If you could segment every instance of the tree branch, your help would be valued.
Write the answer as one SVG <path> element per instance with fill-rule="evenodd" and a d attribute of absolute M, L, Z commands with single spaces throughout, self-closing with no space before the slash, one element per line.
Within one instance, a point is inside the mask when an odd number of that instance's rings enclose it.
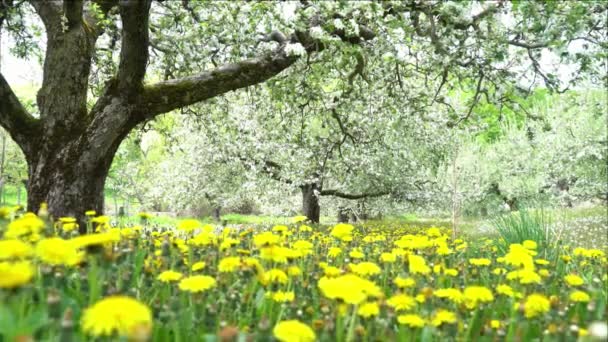
<path fill-rule="evenodd" d="M 142 89 L 142 82 L 145 75 L 148 58 L 149 34 L 148 29 L 151 0 L 144 0 L 140 1 L 126 1 L 120 2 L 120 13 L 122 24 L 122 44 L 117 78 L 117 82 L 118 89 L 121 93 L 130 95 Z"/>
<path fill-rule="evenodd" d="M 11 136 L 20 146 L 24 150 L 28 148 L 30 140 L 35 136 L 38 120 L 31 116 L 21 103 L 1 73 L 0 74 L 0 125 L 8 131 Z"/>
<path fill-rule="evenodd" d="M 369 193 L 353 194 L 345 193 L 338 190 L 323 190 L 320 192 L 320 196 L 333 196 L 353 200 L 367 198 L 379 197 L 388 195 L 392 192 L 386 191 L 382 191 Z"/>
<path fill-rule="evenodd" d="M 194 75 L 174 80 L 170 80 L 151 85 L 145 86 L 143 91 L 142 104 L 146 108 L 144 112 L 146 116 L 150 117 L 199 102 L 230 91 L 260 83 L 278 74 L 296 62 L 298 56 L 287 56 L 282 46 L 271 54 L 242 61 L 238 63 L 226 64 L 212 70 Z"/>
<path fill-rule="evenodd" d="M 249 59 L 236 63 L 225 64 L 209 71 L 178 79 L 160 82 L 156 84 L 145 86 L 141 103 L 145 108 L 143 112 L 145 117 L 138 119 L 142 120 L 186 106 L 238 89 L 261 83 L 278 74 L 292 65 L 300 58 L 296 55 L 288 55 L 285 50 L 288 41 L 301 43 L 308 53 L 318 52 L 324 49 L 324 46 L 311 37 L 308 31 L 297 31 L 287 40 L 277 39 L 284 42 L 270 54 Z M 344 31 L 337 30 L 332 33 L 348 43 L 359 44 L 366 40 L 374 39 L 376 34 L 363 25 L 359 25 L 360 36 L 347 36 Z M 278 38 L 278 33 L 274 34 Z"/>
<path fill-rule="evenodd" d="M 61 20 L 62 10 L 59 2 L 55 1 L 43 0 L 29 0 L 30 3 L 34 8 L 36 12 L 39 16 L 43 22 L 46 28 L 48 33 L 54 32 L 61 28 Z"/>
<path fill-rule="evenodd" d="M 71 29 L 77 27 L 81 25 L 83 21 L 83 0 L 73 0 L 69 1 L 63 1 L 63 8 L 64 14 L 67 20 L 68 27 Z"/>

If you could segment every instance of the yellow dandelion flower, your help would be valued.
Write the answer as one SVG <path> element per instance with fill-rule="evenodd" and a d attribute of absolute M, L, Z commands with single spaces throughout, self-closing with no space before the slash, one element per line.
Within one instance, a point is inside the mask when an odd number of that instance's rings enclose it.
<path fill-rule="evenodd" d="M 115 335 L 132 339 L 143 340 L 147 340 L 150 335 L 152 327 L 152 313 L 149 307 L 142 303 L 132 298 L 124 296 L 113 296 L 102 299 L 84 311 L 81 323 L 82 330 L 87 334 L 96 337 L 110 337 Z"/>
<path fill-rule="evenodd" d="M 307 325 L 300 322 L 296 320 L 290 320 L 286 321 L 281 321 L 274 327 L 273 332 L 274 337 L 280 341 L 285 342 L 311 342 L 315 340 L 316 336 L 313 330 Z"/>
<path fill-rule="evenodd" d="M 168 270 L 159 274 L 157 278 L 159 281 L 167 283 L 170 282 L 175 282 L 181 279 L 183 275 L 180 273 L 172 270 Z"/>
<path fill-rule="evenodd" d="M 488 266 L 491 264 L 491 260 L 486 258 L 472 258 L 468 260 L 470 264 L 476 266 Z"/>
<path fill-rule="evenodd" d="M 343 241 L 352 241 L 353 236 L 352 235 L 354 228 L 351 224 L 340 223 L 333 227 L 331 231 L 330 235 Z"/>
<path fill-rule="evenodd" d="M 47 238 L 39 241 L 36 246 L 36 256 L 43 262 L 50 265 L 62 265 L 71 266 L 80 263 L 84 257 L 84 253 L 78 251 L 70 241 L 59 238 Z"/>
<path fill-rule="evenodd" d="M 386 303 L 390 307 L 391 307 L 396 311 L 406 311 L 411 309 L 416 306 L 416 302 L 414 298 L 405 294 L 396 294 L 388 299 Z"/>
<path fill-rule="evenodd" d="M 580 302 L 585 303 L 590 301 L 590 297 L 586 292 L 580 291 L 576 290 L 578 291 L 574 291 L 570 294 L 569 299 L 574 302 Z"/>
<path fill-rule="evenodd" d="M 416 283 L 414 279 L 407 277 L 409 278 L 396 277 L 393 281 L 394 284 L 399 288 L 407 288 L 414 287 Z"/>
<path fill-rule="evenodd" d="M 178 286 L 180 290 L 194 293 L 203 292 L 212 288 L 216 286 L 216 280 L 210 276 L 202 275 L 195 275 L 197 276 L 192 276 L 184 278 L 179 282 Z"/>
<path fill-rule="evenodd" d="M 465 288 L 464 293 L 465 304 L 467 308 L 472 309 L 476 308 L 479 303 L 488 303 L 493 301 L 494 297 L 492 293 L 488 288 L 481 286 L 470 286 Z"/>
<path fill-rule="evenodd" d="M 271 269 L 265 272 L 263 277 L 264 281 L 264 284 L 275 283 L 282 284 L 286 284 L 288 280 L 288 278 L 287 274 L 283 271 L 275 268 L 276 269 Z"/>
<path fill-rule="evenodd" d="M 20 240 L 14 239 L 8 240 L 0 240 L 0 261 L 8 260 L 13 259 L 20 259 L 32 256 L 34 254 L 34 250 L 31 245 L 27 243 Z"/>
<path fill-rule="evenodd" d="M 33 234 L 37 234 L 44 229 L 44 221 L 39 218 L 39 217 L 32 213 L 26 213 L 21 217 L 11 222 L 8 226 L 4 234 L 4 238 L 11 239 L 18 238 L 26 235 Z"/>
<path fill-rule="evenodd" d="M 579 276 L 574 274 L 569 274 L 563 277 L 566 283 L 570 286 L 580 286 L 584 284 L 584 280 Z"/>
<path fill-rule="evenodd" d="M 361 304 L 357 310 L 357 314 L 362 317 L 367 318 L 373 317 L 378 315 L 380 310 L 378 304 L 375 302 L 369 302 Z"/>
<path fill-rule="evenodd" d="M 342 250 L 338 247 L 331 247 L 328 252 L 328 256 L 331 258 L 334 258 L 338 256 L 342 253 Z"/>
<path fill-rule="evenodd" d="M 191 270 L 195 272 L 204 269 L 206 267 L 206 263 L 202 261 L 198 261 L 200 262 L 196 262 L 192 265 Z"/>
<path fill-rule="evenodd" d="M 218 265 L 218 271 L 221 273 L 230 273 L 234 272 L 239 268 L 241 264 L 241 260 L 240 257 L 226 257 L 222 259 L 221 259 Z"/>
<path fill-rule="evenodd" d="M 194 219 L 186 219 L 180 221 L 177 226 L 177 229 L 183 231 L 190 232 L 203 227 L 203 223 L 198 220 Z"/>
<path fill-rule="evenodd" d="M 438 327 L 444 324 L 452 324 L 457 322 L 457 317 L 455 313 L 443 309 L 439 309 L 441 310 L 437 311 L 431 320 L 431 324 L 437 327 Z"/>
<path fill-rule="evenodd" d="M 524 310 L 526 318 L 533 318 L 545 313 L 550 310 L 550 302 L 544 295 L 540 294 L 530 294 L 526 299 L 524 303 Z"/>
<path fill-rule="evenodd" d="M 372 262 L 360 262 L 362 263 L 354 264 L 350 264 L 350 268 L 352 272 L 362 277 L 367 277 L 379 274 L 381 273 L 381 270 L 379 266 Z"/>
<path fill-rule="evenodd" d="M 408 257 L 410 273 L 415 274 L 424 274 L 422 275 L 428 274 L 432 271 L 431 270 L 429 266 L 428 267 L 425 260 L 422 256 L 414 255 L 409 255 Z"/>
<path fill-rule="evenodd" d="M 34 269 L 33 265 L 29 262 L 25 261 L 11 263 L 9 262 L 0 262 L 0 288 L 6 288 L 10 289 L 18 287 L 26 284 L 30 282 L 34 275 Z"/>
<path fill-rule="evenodd" d="M 399 315 L 397 318 L 398 323 L 404 325 L 408 326 L 410 328 L 420 328 L 424 327 L 425 323 L 424 319 L 418 315 L 414 314 L 406 314 L 404 315 Z"/>
<path fill-rule="evenodd" d="M 453 288 L 446 288 L 444 289 L 440 289 L 433 291 L 433 295 L 439 298 L 444 298 L 449 300 L 455 303 L 455 304 L 459 304 L 462 303 L 465 298 L 463 294 L 460 290 Z"/>

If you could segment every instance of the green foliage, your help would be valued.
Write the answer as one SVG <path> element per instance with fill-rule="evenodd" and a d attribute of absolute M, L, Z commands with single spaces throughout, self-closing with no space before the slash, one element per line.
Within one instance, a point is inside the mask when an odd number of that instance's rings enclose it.
<path fill-rule="evenodd" d="M 533 241 L 537 243 L 540 254 L 546 257 L 550 255 L 554 257 L 555 253 L 554 249 L 559 247 L 556 243 L 556 237 L 554 232 L 551 227 L 552 222 L 551 217 L 544 209 L 531 210 L 522 207 L 519 211 L 495 217 L 491 222 L 499 234 L 500 238 L 498 246 L 501 251 L 506 252 L 511 244 L 520 244 L 527 240 Z"/>

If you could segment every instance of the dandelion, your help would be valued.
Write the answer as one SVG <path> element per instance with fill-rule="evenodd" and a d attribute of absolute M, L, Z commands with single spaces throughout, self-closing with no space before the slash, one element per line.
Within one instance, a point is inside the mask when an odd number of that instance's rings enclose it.
<path fill-rule="evenodd" d="M 460 290 L 452 288 L 447 288 L 445 289 L 439 289 L 433 292 L 433 295 L 439 298 L 444 298 L 449 300 L 455 303 L 455 304 L 459 304 L 462 303 L 465 298 L 463 294 Z"/>
<path fill-rule="evenodd" d="M 357 311 L 357 314 L 365 318 L 368 318 L 376 316 L 379 314 L 379 307 L 377 303 L 375 302 L 368 302 L 360 305 Z"/>
<path fill-rule="evenodd" d="M 295 299 L 295 293 L 292 291 L 285 291 L 287 292 L 282 291 L 279 291 L 275 292 L 271 292 L 267 293 L 267 297 L 272 299 L 273 301 L 282 303 L 293 302 Z"/>
<path fill-rule="evenodd" d="M 124 296 L 112 296 L 101 300 L 85 310 L 81 322 L 82 330 L 87 334 L 96 337 L 110 337 L 115 335 L 131 339 L 142 340 L 147 340 L 150 335 L 152 327 L 152 312 L 146 305 L 132 298 Z"/>
<path fill-rule="evenodd" d="M 574 302 L 580 302 L 585 303 L 590 301 L 590 296 L 586 293 L 582 291 L 577 291 L 574 291 L 570 294 L 569 299 Z"/>
<path fill-rule="evenodd" d="M 393 281 L 394 284 L 399 288 L 407 288 L 414 287 L 416 283 L 414 279 L 412 278 L 408 278 L 396 277 Z"/>
<path fill-rule="evenodd" d="M 564 277 L 565 282 L 570 286 L 574 286 L 574 287 L 583 285 L 584 284 L 584 280 L 579 276 L 574 274 L 569 274 Z"/>
<path fill-rule="evenodd" d="M 195 275 L 197 276 L 192 276 L 184 278 L 179 282 L 178 286 L 180 290 L 195 293 L 203 292 L 212 288 L 216 286 L 216 280 L 210 276 L 202 275 Z"/>
<path fill-rule="evenodd" d="M 526 240 L 522 243 L 524 248 L 531 250 L 536 250 L 537 248 L 537 243 L 535 241 L 531 240 Z"/>
<path fill-rule="evenodd" d="M 25 261 L 13 262 L 15 263 L 7 262 L 0 262 L 0 288 L 6 288 L 10 289 L 22 286 L 30 282 L 34 275 L 34 269 L 33 265 L 29 262 Z"/>
<path fill-rule="evenodd" d="M 172 270 L 168 270 L 159 274 L 157 278 L 159 281 L 167 283 L 171 282 L 175 282 L 181 279 L 183 275 L 180 273 Z"/>
<path fill-rule="evenodd" d="M 296 216 L 292 218 L 292 222 L 294 223 L 298 223 L 306 221 L 308 219 L 307 216 Z"/>
<path fill-rule="evenodd" d="M 95 246 L 104 245 L 120 241 L 120 236 L 112 233 L 98 233 L 96 234 L 89 234 L 76 237 L 72 239 L 68 240 L 73 246 L 74 248 L 78 249 L 87 247 L 91 246 Z"/>
<path fill-rule="evenodd" d="M 533 318 L 543 314 L 550 310 L 550 302 L 544 295 L 540 294 L 530 294 L 526 299 L 524 303 L 524 310 L 526 318 Z"/>
<path fill-rule="evenodd" d="M 469 261 L 470 264 L 476 266 L 488 266 L 491 264 L 491 260 L 490 260 L 486 258 L 473 258 L 469 259 Z"/>
<path fill-rule="evenodd" d="M 467 308 L 472 309 L 476 308 L 479 303 L 488 303 L 493 301 L 494 297 L 489 289 L 485 287 L 479 286 L 470 286 L 465 288 L 464 293 L 464 297 L 465 303 Z"/>
<path fill-rule="evenodd" d="M 84 256 L 84 252 L 79 252 L 70 241 L 59 238 L 51 238 L 47 239 L 44 239 L 38 242 L 36 248 L 36 256 L 43 262 L 50 265 L 63 265 L 70 266 L 75 265 L 81 262 Z"/>
<path fill-rule="evenodd" d="M 406 311 L 411 309 L 416 306 L 416 302 L 414 298 L 405 294 L 397 294 L 388 299 L 386 303 L 390 307 L 391 307 L 396 311 Z"/>
<path fill-rule="evenodd" d="M 206 267 L 206 263 L 202 261 L 198 261 L 200 262 L 196 262 L 192 265 L 191 270 L 195 272 L 204 269 Z"/>
<path fill-rule="evenodd" d="M 39 218 L 39 217 L 32 213 L 26 213 L 21 217 L 11 222 L 8 226 L 4 234 L 4 238 L 11 239 L 18 238 L 26 235 L 35 234 L 39 234 L 44 228 L 44 221 Z"/>
<path fill-rule="evenodd" d="M 202 228 L 203 226 L 202 222 L 199 221 L 195 219 L 187 219 L 180 221 L 177 226 L 177 229 L 180 230 L 188 232 L 194 231 L 194 230 Z"/>
<path fill-rule="evenodd" d="M 418 315 L 414 314 L 406 314 L 404 315 L 399 315 L 397 318 L 398 323 L 404 325 L 408 326 L 410 328 L 420 328 L 424 327 L 425 323 L 424 319 Z"/>
<path fill-rule="evenodd" d="M 503 284 L 499 284 L 496 288 L 496 292 L 499 294 L 504 295 L 508 297 L 514 297 L 515 295 L 515 291 L 508 285 Z"/>
<path fill-rule="evenodd" d="M 385 263 L 394 263 L 396 260 L 396 255 L 392 253 L 382 253 L 380 256 L 380 260 Z"/>
<path fill-rule="evenodd" d="M 8 240 L 0 240 L 0 261 L 8 260 L 13 259 L 20 259 L 29 257 L 34 254 L 34 250 L 31 245 L 27 243 L 20 240 L 14 239 Z"/>
<path fill-rule="evenodd" d="M 352 241 L 352 233 L 355 227 L 349 224 L 341 223 L 340 223 L 333 227 L 333 228 L 330 234 L 330 235 L 335 237 L 339 239 L 340 240 L 348 242 L 348 241 Z"/>
<path fill-rule="evenodd" d="M 333 278 L 322 277 L 318 282 L 318 286 L 325 297 L 332 299 L 336 299 L 351 304 L 359 304 L 369 297 L 379 297 L 383 293 L 377 285 L 370 281 L 351 274 L 345 275 Z"/>
<path fill-rule="evenodd" d="M 274 337 L 280 341 L 285 342 L 311 342 L 315 340 L 316 336 L 313 330 L 307 325 L 300 322 L 296 320 L 290 320 L 286 321 L 281 321 L 274 327 L 273 332 Z"/>
<path fill-rule="evenodd" d="M 409 265 L 409 269 L 412 274 L 423 274 L 423 275 L 431 273 L 431 269 L 427 266 L 425 261 L 423 257 L 416 255 L 409 255 L 408 257 Z"/>
<path fill-rule="evenodd" d="M 264 282 L 262 283 L 266 284 L 273 283 L 283 284 L 287 284 L 288 278 L 287 274 L 283 271 L 279 269 L 272 269 L 264 273 L 264 278 L 263 276 Z"/>
<path fill-rule="evenodd" d="M 457 315 L 452 312 L 442 309 L 438 311 L 437 311 L 431 320 L 431 324 L 434 326 L 438 327 L 444 324 L 452 324 L 457 322 L 457 317 L 455 316 Z"/>
<path fill-rule="evenodd" d="M 241 264 L 241 260 L 240 257 L 226 257 L 222 259 L 221 259 L 218 265 L 218 271 L 221 273 L 230 273 L 234 272 L 239 268 Z"/>
<path fill-rule="evenodd" d="M 362 263 L 355 264 L 351 264 L 350 267 L 351 271 L 356 274 L 363 277 L 367 277 L 379 274 L 381 273 L 381 270 L 379 266 L 374 263 L 370 262 L 360 262 Z"/>
<path fill-rule="evenodd" d="M 331 247 L 328 252 L 328 256 L 331 258 L 335 258 L 339 256 L 342 252 L 342 250 L 338 247 Z"/>

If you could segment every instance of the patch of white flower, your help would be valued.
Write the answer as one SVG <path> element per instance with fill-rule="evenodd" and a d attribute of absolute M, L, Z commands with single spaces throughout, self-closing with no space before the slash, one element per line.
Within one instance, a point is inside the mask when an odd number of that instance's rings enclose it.
<path fill-rule="evenodd" d="M 273 41 L 269 41 L 271 42 L 260 42 L 259 46 L 258 47 L 264 52 L 269 52 L 274 50 L 278 48 L 279 44 L 280 43 Z"/>
<path fill-rule="evenodd" d="M 317 39 L 320 40 L 325 38 L 326 36 L 327 38 L 327 33 L 319 26 L 315 26 L 310 29 L 310 34 L 313 39 Z"/>
<path fill-rule="evenodd" d="M 335 20 L 334 18 L 333 24 L 336 29 L 341 30 L 345 28 L 345 26 L 342 20 L 338 18 L 336 18 Z"/>
<path fill-rule="evenodd" d="M 295 44 L 290 43 L 286 45 L 285 50 L 287 56 L 301 56 L 306 55 L 306 51 L 304 47 L 299 43 L 295 43 Z"/>

